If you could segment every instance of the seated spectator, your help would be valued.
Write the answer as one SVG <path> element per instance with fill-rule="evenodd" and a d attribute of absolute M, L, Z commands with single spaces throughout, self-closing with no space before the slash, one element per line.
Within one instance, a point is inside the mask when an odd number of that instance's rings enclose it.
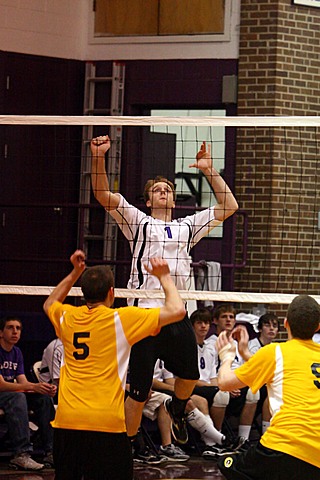
<path fill-rule="evenodd" d="M 59 387 L 60 371 L 61 365 L 63 357 L 63 345 L 60 339 L 56 338 L 57 339 L 52 340 L 49 344 L 44 350 L 41 362 L 40 373 L 39 378 L 41 382 L 51 383 Z"/>
<path fill-rule="evenodd" d="M 164 400 L 172 397 L 162 392 L 151 391 L 150 397 L 145 404 L 143 411 L 143 415 L 153 421 L 157 420 L 159 430 L 161 439 L 161 443 L 159 451 L 159 454 L 162 459 L 166 461 L 174 461 L 183 462 L 188 460 L 189 456 L 179 447 L 172 442 L 171 429 L 171 418 L 166 411 L 164 405 Z"/>
<path fill-rule="evenodd" d="M 224 455 L 238 449 L 244 441 L 240 438 L 234 441 L 226 437 L 221 431 L 226 408 L 229 402 L 229 393 L 220 391 L 217 385 L 217 374 L 218 356 L 213 346 L 206 339 L 208 333 L 212 322 L 212 314 L 207 308 L 200 308 L 191 313 L 190 320 L 193 326 L 198 348 L 198 362 L 200 377 L 193 391 L 193 394 L 205 398 L 207 402 L 206 409 L 206 414 L 210 416 L 218 438 L 215 444 L 212 444 L 204 449 L 203 454 L 205 458 L 210 458 Z"/>
<path fill-rule="evenodd" d="M 260 317 L 258 323 L 259 337 L 256 338 L 249 341 L 248 346 L 251 356 L 256 352 L 262 347 L 269 344 L 276 339 L 280 327 L 280 323 L 278 318 L 276 314 L 272 313 L 266 313 Z M 266 385 L 260 388 L 260 398 L 257 405 L 257 412 L 261 411 L 262 421 L 262 435 L 270 425 L 271 413 L 270 414 L 269 404 Z"/>
<path fill-rule="evenodd" d="M 224 439 L 224 435 L 216 429 L 209 414 L 208 404 L 207 399 L 199 395 L 193 394 L 189 400 L 186 407 L 187 421 L 191 426 L 193 428 L 199 432 L 202 440 L 205 444 L 204 451 L 210 450 L 211 447 L 216 444 L 222 444 Z M 172 373 L 165 369 L 162 361 L 158 359 L 155 366 L 154 373 L 153 384 L 152 386 L 153 390 L 162 392 L 168 395 L 173 395 L 175 378 Z"/>
<path fill-rule="evenodd" d="M 259 397 L 259 391 L 255 395 L 248 386 L 241 389 L 236 389 L 230 392 L 230 400 L 226 409 L 226 415 L 231 415 L 239 417 L 238 436 L 243 438 L 248 441 L 249 439 Z M 222 304 L 213 311 L 213 320 L 216 326 L 216 333 L 207 338 L 208 343 L 214 346 L 219 334 L 223 331 L 227 331 L 229 335 L 235 326 L 236 322 L 236 312 L 233 306 L 228 304 Z M 244 360 L 240 355 L 237 347 L 235 358 L 232 364 L 232 368 L 235 369 L 244 363 Z M 242 446 L 244 449 L 248 444 Z M 218 362 L 218 371 L 220 366 Z"/>
<path fill-rule="evenodd" d="M 7 317 L 0 320 L 0 407 L 5 411 L 5 420 L 8 426 L 8 432 L 15 457 L 9 461 L 14 466 L 29 470 L 41 470 L 45 465 L 36 462 L 30 457 L 33 449 L 30 439 L 28 409 L 34 412 L 45 454 L 42 462 L 52 465 L 52 449 L 53 433 L 50 422 L 54 417 L 54 410 L 52 398 L 56 392 L 56 387 L 45 383 L 29 383 L 25 375 L 23 356 L 21 351 L 16 345 L 20 339 L 22 327 L 22 321 L 15 317 Z"/>

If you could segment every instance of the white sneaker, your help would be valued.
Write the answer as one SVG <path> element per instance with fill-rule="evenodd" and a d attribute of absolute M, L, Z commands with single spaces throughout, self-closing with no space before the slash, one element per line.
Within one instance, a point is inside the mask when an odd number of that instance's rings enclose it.
<path fill-rule="evenodd" d="M 40 470 L 44 468 L 43 464 L 38 463 L 32 459 L 29 453 L 25 452 L 23 453 L 17 454 L 14 458 L 10 460 L 10 464 L 11 466 L 21 468 L 27 470 Z"/>

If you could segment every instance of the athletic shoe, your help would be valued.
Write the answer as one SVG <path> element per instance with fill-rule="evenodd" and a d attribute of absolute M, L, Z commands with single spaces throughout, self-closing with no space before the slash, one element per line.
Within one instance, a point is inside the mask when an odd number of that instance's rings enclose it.
<path fill-rule="evenodd" d="M 244 439 L 244 437 L 238 437 L 243 439 L 243 441 L 239 446 L 237 450 L 237 451 L 242 452 L 243 452 L 247 451 L 250 447 L 251 445 L 248 439 Z"/>
<path fill-rule="evenodd" d="M 218 444 L 215 444 L 210 446 L 206 446 L 202 453 L 202 456 L 207 459 L 209 459 L 209 460 L 218 458 L 224 455 L 232 454 L 236 453 L 231 449 L 228 449 L 223 446 Z"/>
<path fill-rule="evenodd" d="M 23 453 L 17 454 L 14 458 L 10 460 L 9 465 L 14 468 L 19 467 L 17 468 L 21 468 L 25 470 L 40 470 L 44 468 L 43 464 L 38 463 L 32 459 L 29 453 L 25 452 Z"/>
<path fill-rule="evenodd" d="M 48 468 L 50 468 L 54 467 L 53 455 L 52 452 L 47 452 L 43 459 L 43 461 L 44 465 Z"/>
<path fill-rule="evenodd" d="M 167 460 L 161 457 L 161 456 L 154 453 L 151 450 L 147 445 L 142 451 L 135 451 L 133 454 L 133 462 L 136 463 L 141 463 L 148 464 L 150 465 L 163 463 L 163 462 Z"/>
<path fill-rule="evenodd" d="M 244 450 L 241 449 L 247 440 L 243 437 L 238 437 L 233 443 L 231 440 L 227 439 L 224 440 L 222 445 L 216 444 L 210 446 L 206 446 L 202 454 L 203 457 L 208 459 L 217 458 L 221 457 L 221 456 L 234 454 Z"/>
<path fill-rule="evenodd" d="M 172 411 L 172 398 L 167 398 L 164 402 L 165 409 L 170 416 L 172 421 L 171 426 L 171 431 L 174 438 L 178 443 L 185 444 L 188 440 L 188 436 L 186 415 L 179 416 L 175 415 Z"/>
<path fill-rule="evenodd" d="M 177 446 L 173 444 L 169 444 L 171 445 L 164 446 L 160 446 L 159 450 L 161 455 L 165 457 L 168 461 L 175 461 L 182 462 L 186 461 L 190 458 L 189 455 L 185 454 L 185 452 Z"/>

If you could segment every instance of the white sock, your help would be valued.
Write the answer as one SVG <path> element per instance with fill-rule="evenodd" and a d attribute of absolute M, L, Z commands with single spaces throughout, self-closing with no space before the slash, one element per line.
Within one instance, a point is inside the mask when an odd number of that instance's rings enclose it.
<path fill-rule="evenodd" d="M 188 423 L 195 429 L 200 432 L 202 439 L 206 445 L 212 445 L 216 443 L 221 445 L 224 438 L 225 438 L 223 434 L 217 430 L 214 426 L 210 416 L 204 415 L 197 407 L 188 414 L 187 419 Z"/>
<path fill-rule="evenodd" d="M 268 421 L 262 421 L 262 433 L 264 434 L 269 426 L 270 426 L 270 422 Z"/>
<path fill-rule="evenodd" d="M 238 431 L 238 435 L 245 438 L 247 441 L 249 438 L 251 429 L 251 425 L 239 425 Z"/>

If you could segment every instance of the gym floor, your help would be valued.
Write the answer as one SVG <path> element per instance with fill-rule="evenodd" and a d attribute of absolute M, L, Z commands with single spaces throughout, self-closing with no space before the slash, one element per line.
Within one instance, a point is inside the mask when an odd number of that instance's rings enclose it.
<path fill-rule="evenodd" d="M 134 466 L 134 480 L 147 480 L 170 479 L 188 479 L 199 480 L 206 479 L 223 480 L 224 478 L 219 472 L 215 461 L 209 461 L 197 456 L 193 456 L 186 462 L 168 462 L 156 465 L 144 465 L 140 464 Z M 54 470 L 48 469 L 38 472 L 25 472 L 13 470 L 8 467 L 8 458 L 0 458 L 0 480 L 54 480 Z"/>

